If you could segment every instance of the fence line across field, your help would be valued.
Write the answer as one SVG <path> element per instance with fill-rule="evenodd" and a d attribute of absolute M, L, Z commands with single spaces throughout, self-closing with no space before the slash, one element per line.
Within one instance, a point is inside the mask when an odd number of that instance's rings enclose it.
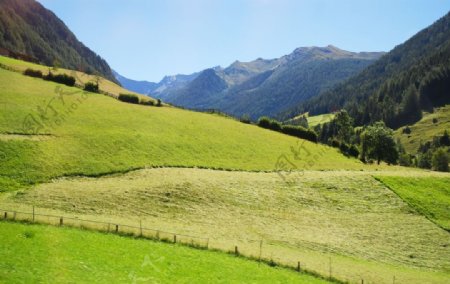
<path fill-rule="evenodd" d="M 139 226 L 94 220 L 83 219 L 76 217 L 72 217 L 61 215 L 42 214 L 36 213 L 34 205 L 31 212 L 26 212 L 15 210 L 0 208 L 0 212 L 4 213 L 0 216 L 3 220 L 26 221 L 30 221 L 34 223 L 55 225 L 73 227 L 77 227 L 111 233 L 116 233 L 159 240 L 173 243 L 177 243 L 209 249 L 216 249 L 241 256 L 275 265 L 273 250 L 269 259 L 263 257 L 263 247 L 267 248 L 275 245 L 282 244 L 291 246 L 294 244 L 286 241 L 257 239 L 235 240 L 235 246 L 230 246 L 227 251 L 228 244 L 220 247 L 214 246 L 214 248 L 210 247 L 210 241 L 220 241 L 215 239 L 171 232 L 153 228 L 143 227 L 140 219 Z M 342 281 L 333 276 L 332 262 L 330 255 L 328 262 L 323 264 L 327 267 L 326 271 L 319 272 L 309 269 L 305 269 L 306 263 L 302 261 L 296 261 L 294 265 L 285 265 L 286 261 L 282 261 L 277 263 L 297 271 L 315 275 L 327 279 L 331 279 L 339 283 L 345 283 L 349 282 L 348 280 Z M 353 275 L 359 280 L 351 283 L 364 283 L 364 279 L 359 275 Z M 102 228 L 85 226 L 88 223 L 104 225 Z M 37 217 L 55 218 L 55 222 L 48 220 L 37 220 Z M 301 243 L 307 247 L 309 242 L 303 240 Z M 21 214 L 29 216 L 20 218 L 17 214 Z M 254 244 L 256 248 L 248 247 L 249 244 Z M 153 234 L 145 234 L 145 232 L 153 232 Z M 66 223 L 67 220 L 76 221 Z M 8 214 L 12 212 L 12 216 Z M 399 279 L 394 277 L 393 279 Z"/>
<path fill-rule="evenodd" d="M 105 225 L 112 226 L 116 226 L 116 228 L 122 228 L 137 229 L 141 231 L 149 231 L 161 234 L 174 235 L 172 236 L 182 237 L 200 240 L 207 241 L 209 240 L 209 238 L 177 233 L 175 232 L 171 232 L 153 228 L 149 228 L 140 226 L 136 226 L 114 222 L 110 222 L 94 220 L 83 219 L 75 217 L 72 217 L 61 215 L 42 214 L 36 213 L 34 207 L 32 212 L 26 212 L 8 209 L 4 209 L 0 208 L 0 211 L 4 212 L 3 219 L 7 219 L 20 220 L 27 221 L 28 218 L 18 218 L 17 214 L 31 215 L 30 221 L 35 221 L 36 217 L 41 217 L 54 218 L 60 221 L 60 224 L 63 225 L 62 220 L 71 220 L 79 222 L 92 223 Z M 8 213 L 13 213 L 12 219 L 8 215 Z"/>

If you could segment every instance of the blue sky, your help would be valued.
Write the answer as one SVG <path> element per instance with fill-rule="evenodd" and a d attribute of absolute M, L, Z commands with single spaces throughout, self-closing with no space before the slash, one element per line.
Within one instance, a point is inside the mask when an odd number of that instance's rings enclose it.
<path fill-rule="evenodd" d="M 282 56 L 301 46 L 325 46 L 329 44 L 351 51 L 388 51 L 446 14 L 450 9 L 450 0 L 38 0 L 62 19 L 81 41 L 108 61 L 112 68 L 127 77 L 140 80 L 158 81 L 165 75 L 186 74 L 219 65 L 227 66 L 236 60 L 249 61 L 259 57 L 270 58 Z"/>

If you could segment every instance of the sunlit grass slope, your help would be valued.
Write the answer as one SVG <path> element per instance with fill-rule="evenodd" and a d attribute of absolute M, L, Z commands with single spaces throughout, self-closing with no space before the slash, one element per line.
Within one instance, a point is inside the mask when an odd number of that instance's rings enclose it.
<path fill-rule="evenodd" d="M 36 225 L 15 224 L 0 222 L 0 283 L 219 283 L 223 282 L 230 283 L 327 283 L 326 281 L 285 269 L 270 267 L 266 265 L 221 253 L 144 240 L 66 228 L 58 228 Z"/>
<path fill-rule="evenodd" d="M 0 159 L 0 190 L 11 189 L 65 175 L 95 175 L 122 171 L 149 166 L 163 166 L 204 167 L 251 170 L 298 169 L 359 169 L 365 167 L 358 160 L 346 158 L 335 149 L 319 145 L 215 115 L 192 112 L 169 107 L 156 107 L 128 104 L 100 94 L 84 93 L 78 88 L 72 88 L 0 69 Z"/>
<path fill-rule="evenodd" d="M 327 113 L 329 114 L 325 114 L 313 116 L 309 116 L 307 117 L 308 125 L 309 127 L 313 127 L 317 125 L 326 123 L 332 120 L 335 116 L 335 114 L 331 113 Z"/>
<path fill-rule="evenodd" d="M 294 123 L 301 119 L 301 117 L 306 116 L 307 118 L 308 123 L 308 127 L 312 128 L 320 124 L 323 124 L 328 122 L 332 120 L 335 116 L 335 114 L 331 113 L 324 114 L 313 116 L 309 116 L 308 112 L 297 116 L 287 121 L 289 123 Z"/>
<path fill-rule="evenodd" d="M 446 105 L 446 106 L 438 108 L 432 113 L 424 113 L 423 118 L 419 121 L 413 125 L 408 127 L 412 130 L 410 134 L 403 133 L 403 127 L 395 131 L 395 136 L 400 139 L 401 143 L 409 153 L 415 153 L 417 152 L 421 142 L 424 143 L 432 140 L 434 136 L 442 136 L 445 130 L 450 131 L 450 105 Z"/>
<path fill-rule="evenodd" d="M 419 212 L 448 231 L 450 231 L 450 175 L 446 178 L 428 177 L 419 177 L 421 178 L 411 177 L 379 176 L 378 179 L 388 186 L 404 200 Z"/>
<path fill-rule="evenodd" d="M 76 84 L 83 86 L 88 82 L 97 82 L 98 80 L 100 90 L 108 93 L 116 97 L 122 93 L 131 93 L 136 94 L 143 100 L 149 100 L 148 96 L 141 95 L 131 91 L 125 89 L 117 84 L 102 77 L 91 75 L 78 71 L 70 70 L 62 68 L 55 68 L 24 61 L 2 56 L 0 56 L 0 64 L 16 71 L 22 72 L 29 68 L 35 70 L 40 70 L 44 74 L 48 74 L 49 70 L 50 71 L 55 74 L 65 74 L 73 76 L 76 80 Z"/>
<path fill-rule="evenodd" d="M 33 204 L 38 213 L 71 216 L 87 219 L 138 226 L 141 219 L 144 227 L 208 238 L 210 247 L 232 251 L 237 244 L 242 253 L 258 257 L 260 250 L 260 240 L 263 239 L 262 257 L 293 266 L 300 260 L 304 268 L 328 276 L 330 258 L 332 263 L 332 276 L 358 284 L 362 278 L 367 283 L 391 283 L 396 276 L 396 283 L 447 283 L 450 275 L 450 235 L 413 209 L 393 192 L 372 177 L 375 173 L 379 176 L 402 176 L 405 180 L 417 177 L 429 177 L 444 182 L 448 174 L 407 169 L 395 172 L 335 171 L 307 171 L 303 173 L 293 173 L 292 182 L 287 183 L 276 173 L 258 173 L 219 171 L 199 169 L 165 169 L 140 170 L 125 174 L 96 178 L 64 178 L 23 191 L 5 193 L 0 196 L 0 208 L 30 212 Z M 445 198 L 435 204 L 449 206 Z"/>

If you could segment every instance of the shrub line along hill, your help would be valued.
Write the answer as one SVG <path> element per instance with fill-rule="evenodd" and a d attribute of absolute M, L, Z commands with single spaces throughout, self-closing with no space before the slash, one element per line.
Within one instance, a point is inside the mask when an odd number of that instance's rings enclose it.
<path fill-rule="evenodd" d="M 28 76 L 39 78 L 64 84 L 68 86 L 74 86 L 90 92 L 99 93 L 118 99 L 121 94 L 125 94 L 137 97 L 141 104 L 153 105 L 160 101 L 144 95 L 128 91 L 115 83 L 97 75 L 90 75 L 82 72 L 56 67 L 45 66 L 8 57 L 0 56 L 0 68 L 10 71 L 21 73 Z"/>

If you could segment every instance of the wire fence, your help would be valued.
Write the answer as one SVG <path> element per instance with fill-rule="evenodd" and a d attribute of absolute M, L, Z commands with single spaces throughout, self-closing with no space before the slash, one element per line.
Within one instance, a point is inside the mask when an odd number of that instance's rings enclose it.
<path fill-rule="evenodd" d="M 311 275 L 337 283 L 396 283 L 396 279 L 394 275 L 392 280 L 382 279 L 375 280 L 368 275 L 367 279 L 371 279 L 371 281 L 365 281 L 363 276 L 359 274 L 352 277 L 343 277 L 338 273 L 337 269 L 342 269 L 342 265 L 336 265 L 332 260 L 331 256 L 326 256 L 315 263 L 305 263 L 305 261 L 300 261 L 301 257 L 294 259 L 286 256 L 293 247 L 297 247 L 297 245 L 285 241 L 255 240 L 250 239 L 233 241 L 229 240 L 221 240 L 162 230 L 143 226 L 142 221 L 139 221 L 139 225 L 134 225 L 96 220 L 92 220 L 68 216 L 46 214 L 38 213 L 33 205 L 31 212 L 0 208 L 0 220 L 10 221 L 25 222 L 58 226 L 63 226 L 79 228 L 89 230 L 123 235 L 133 237 L 145 238 L 163 242 L 180 244 L 202 249 L 207 249 L 221 251 L 265 263 L 271 266 L 280 266 Z"/>
<path fill-rule="evenodd" d="M 114 233 L 158 240 L 163 241 L 190 245 L 207 248 L 209 247 L 209 239 L 207 238 L 182 234 L 151 228 L 143 227 L 141 221 L 139 226 L 94 220 L 83 219 L 75 217 L 61 216 L 37 213 L 33 206 L 33 210 L 29 212 L 18 211 L 9 209 L 1 209 L 3 220 L 28 222 L 58 226 L 78 227 L 79 228 L 110 233 Z"/>

